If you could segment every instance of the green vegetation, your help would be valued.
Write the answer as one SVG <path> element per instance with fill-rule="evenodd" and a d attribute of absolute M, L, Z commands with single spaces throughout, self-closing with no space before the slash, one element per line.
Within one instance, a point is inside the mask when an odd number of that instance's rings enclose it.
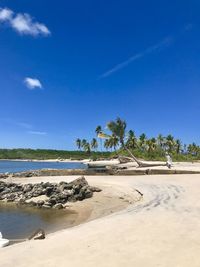
<path fill-rule="evenodd" d="M 77 151 L 52 150 L 42 149 L 0 149 L 0 159 L 36 159 L 40 160 L 49 159 L 70 159 L 79 160 L 89 158 L 93 159 L 112 158 L 119 155 L 126 156 L 130 156 L 136 160 L 140 166 L 140 161 L 137 159 L 154 160 L 159 160 L 166 161 L 165 154 L 167 151 L 172 157 L 174 161 L 191 161 L 200 160 L 200 147 L 194 143 L 188 145 L 182 144 L 181 140 L 174 138 L 171 134 L 164 136 L 160 134 L 156 137 L 149 138 L 143 133 L 137 137 L 132 129 L 127 131 L 127 125 L 125 121 L 119 118 L 115 120 L 108 122 L 106 126 L 108 133 L 104 133 L 100 125 L 96 127 L 95 131 L 96 139 L 95 137 L 90 141 L 78 138 L 76 141 Z M 102 151 L 104 147 L 104 151 Z"/>
<path fill-rule="evenodd" d="M 37 150 L 31 149 L 0 149 L 0 159 L 36 159 L 40 160 L 49 159 L 72 159 L 76 160 L 89 158 L 88 157 L 89 155 L 83 151 L 70 151 L 56 150 L 36 149 Z M 91 152 L 89 156 L 93 159 L 102 158 L 106 158 L 110 157 L 111 152 Z"/>
<path fill-rule="evenodd" d="M 140 163 L 137 158 L 148 160 L 166 160 L 165 157 L 167 151 L 172 157 L 174 161 L 189 161 L 200 160 L 200 147 L 194 143 L 187 145 L 182 143 L 180 139 L 175 139 L 171 134 L 164 136 L 160 134 L 156 137 L 148 138 L 144 132 L 140 136 L 136 136 L 133 130 L 126 131 L 127 125 L 125 121 L 119 118 L 115 120 L 107 123 L 106 128 L 109 132 L 109 134 L 103 132 L 101 125 L 97 126 L 95 132 L 100 142 L 102 148 L 102 144 L 106 150 L 111 152 L 111 157 L 118 155 L 130 156 Z M 98 147 L 98 141 L 94 138 L 91 143 L 84 139 L 83 140 L 77 139 L 76 143 L 79 149 L 84 151 L 88 153 Z M 95 143 L 95 146 L 91 145 Z"/>

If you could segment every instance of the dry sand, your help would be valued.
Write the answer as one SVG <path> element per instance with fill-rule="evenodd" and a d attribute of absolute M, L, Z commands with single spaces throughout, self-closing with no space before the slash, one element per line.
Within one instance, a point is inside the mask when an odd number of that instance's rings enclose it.
<path fill-rule="evenodd" d="M 134 266 L 141 267 L 154 267 L 158 266 L 175 267 L 200 267 L 200 200 L 200 174 L 196 175 L 178 175 L 126 176 L 93 176 L 86 177 L 90 184 L 110 188 L 112 192 L 119 190 L 121 193 L 130 196 L 135 193 L 134 188 L 136 188 L 144 194 L 143 200 L 136 204 L 131 204 L 123 210 L 113 213 L 108 216 L 102 217 L 77 226 L 48 235 L 46 239 L 42 241 L 30 241 L 5 248 L 0 250 L 0 267 L 9 267 L 14 266 L 18 267 L 27 266 L 32 267 L 45 266 L 52 267 L 57 266 L 61 267 L 72 266 L 92 266 L 130 267 Z M 46 181 L 70 180 L 70 177 L 47 177 L 42 179 Z M 31 182 L 37 181 L 42 177 L 27 179 Z"/>

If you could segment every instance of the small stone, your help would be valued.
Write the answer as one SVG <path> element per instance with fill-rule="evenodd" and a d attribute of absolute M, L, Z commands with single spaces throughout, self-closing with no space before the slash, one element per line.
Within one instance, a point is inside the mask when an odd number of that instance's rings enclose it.
<path fill-rule="evenodd" d="M 53 208 L 56 209 L 63 209 L 63 207 L 62 203 L 58 203 L 54 205 Z"/>

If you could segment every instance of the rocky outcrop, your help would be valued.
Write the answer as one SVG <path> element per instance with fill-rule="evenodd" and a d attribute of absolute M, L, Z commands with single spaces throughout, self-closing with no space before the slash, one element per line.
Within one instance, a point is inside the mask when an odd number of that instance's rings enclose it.
<path fill-rule="evenodd" d="M 93 192 L 99 192 L 102 190 L 98 188 L 90 186 L 84 177 L 81 177 L 69 183 L 65 182 L 61 182 L 57 184 L 48 182 L 44 183 L 34 184 L 25 184 L 25 185 L 13 183 L 6 183 L 0 180 L 0 201 L 9 202 L 13 202 L 20 205 L 24 205 L 33 206 L 39 208 L 44 208 L 48 209 L 52 208 L 57 209 L 64 209 L 67 202 L 71 202 L 80 201 L 93 196 Z"/>

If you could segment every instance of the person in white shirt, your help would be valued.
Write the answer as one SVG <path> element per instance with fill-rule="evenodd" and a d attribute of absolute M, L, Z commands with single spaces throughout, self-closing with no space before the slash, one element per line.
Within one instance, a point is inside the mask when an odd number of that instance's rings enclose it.
<path fill-rule="evenodd" d="M 167 161 L 166 164 L 169 169 L 171 168 L 172 164 L 172 159 L 170 155 L 168 154 L 170 153 L 166 153 L 166 157 Z"/>

